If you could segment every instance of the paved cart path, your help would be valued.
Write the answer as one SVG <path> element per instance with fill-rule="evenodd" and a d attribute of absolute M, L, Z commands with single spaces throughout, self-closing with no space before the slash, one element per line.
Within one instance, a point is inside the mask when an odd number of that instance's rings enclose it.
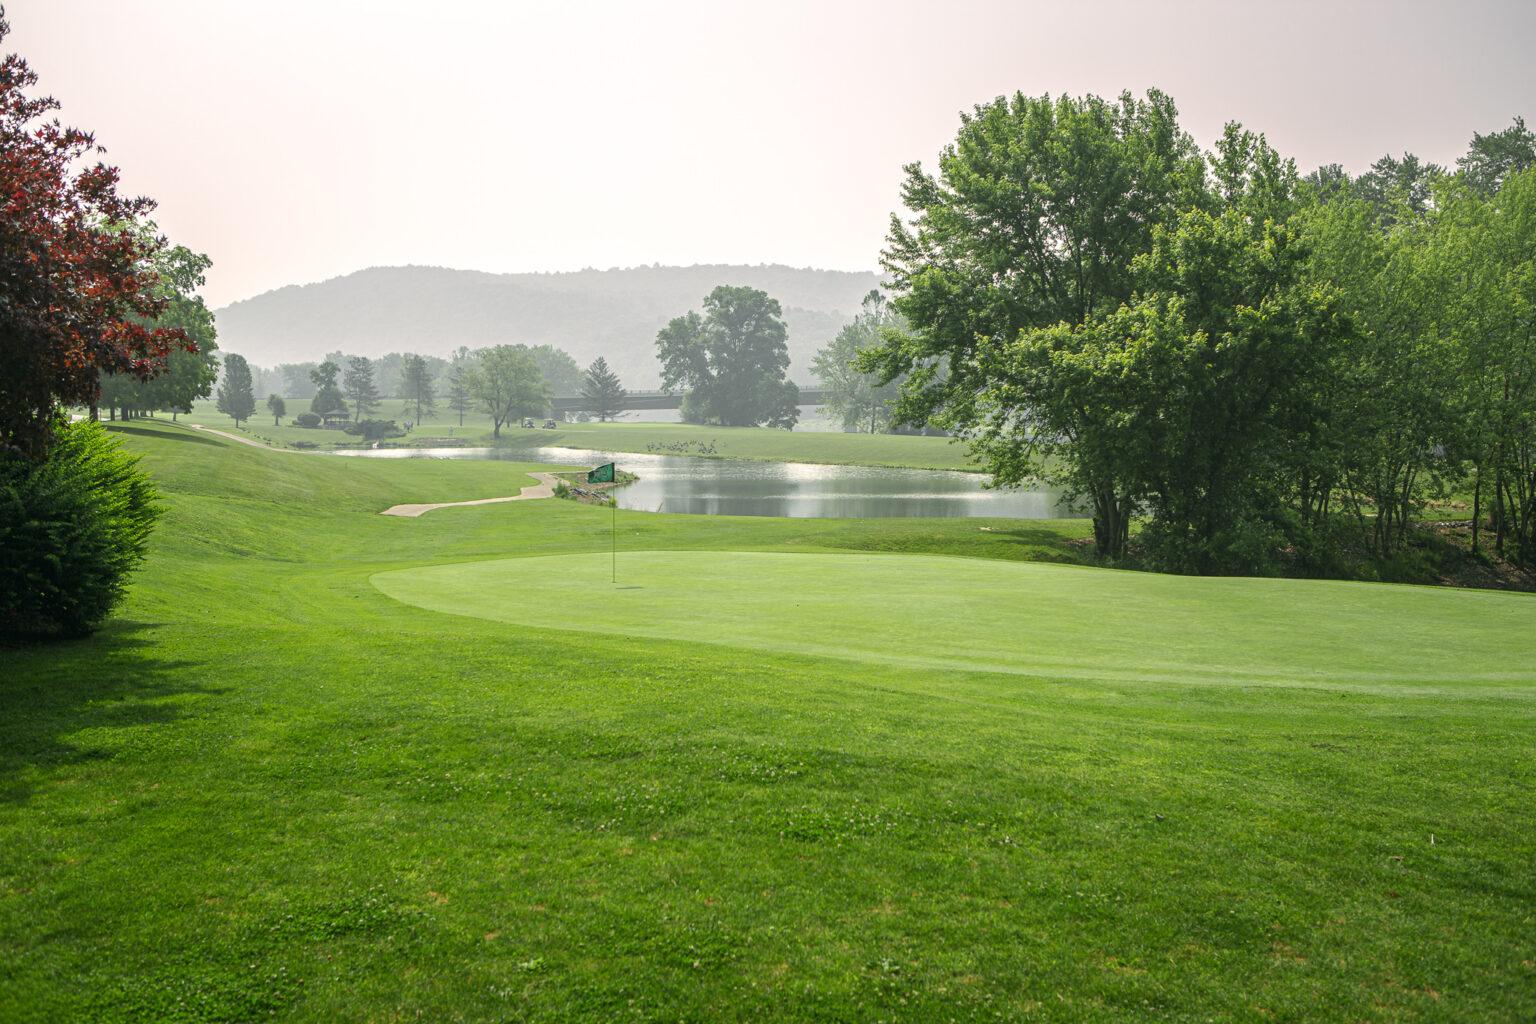
<path fill-rule="evenodd" d="M 540 472 L 529 473 L 539 482 L 525 487 L 515 496 L 501 497 L 473 500 L 450 502 L 411 504 L 399 504 L 384 510 L 381 514 L 404 517 L 418 517 L 426 512 L 441 508 L 469 506 L 553 497 L 557 479 L 554 473 Z"/>

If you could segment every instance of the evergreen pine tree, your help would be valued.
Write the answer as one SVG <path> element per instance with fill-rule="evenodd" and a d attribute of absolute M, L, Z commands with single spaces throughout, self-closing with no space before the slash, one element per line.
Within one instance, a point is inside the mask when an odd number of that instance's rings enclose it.
<path fill-rule="evenodd" d="M 622 408 L 627 392 L 622 386 L 617 375 L 610 370 L 604 358 L 600 356 L 587 368 L 582 385 L 582 396 L 586 401 L 589 409 L 602 421 L 612 419 Z"/>
<path fill-rule="evenodd" d="M 401 397 L 405 399 L 408 406 L 415 405 L 415 422 L 420 423 L 424 412 L 430 414 L 435 412 L 435 389 L 430 367 L 420 355 L 407 354 L 403 360 L 401 382 Z"/>
<path fill-rule="evenodd" d="M 373 362 L 366 357 L 356 356 L 350 359 L 343 384 L 343 392 L 352 403 L 354 420 L 359 422 L 378 407 L 380 395 L 375 383 Z"/>
<path fill-rule="evenodd" d="M 217 409 L 235 420 L 237 427 L 254 413 L 256 406 L 250 368 L 244 357 L 236 354 L 227 354 L 224 358 L 224 376 L 217 393 Z"/>

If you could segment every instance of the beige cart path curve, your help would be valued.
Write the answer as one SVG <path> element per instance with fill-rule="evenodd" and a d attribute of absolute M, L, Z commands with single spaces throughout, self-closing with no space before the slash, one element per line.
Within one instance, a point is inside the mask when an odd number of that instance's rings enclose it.
<path fill-rule="evenodd" d="M 311 454 L 300 450 L 276 448 L 261 442 L 224 431 L 197 424 L 175 424 L 177 425 L 186 426 L 193 430 L 209 433 L 243 444 L 271 451 L 291 452 L 302 454 Z"/>
<path fill-rule="evenodd" d="M 380 514 L 401 517 L 415 518 L 431 510 L 443 508 L 481 505 L 514 501 L 540 499 L 553 497 L 557 478 L 553 473 L 543 472 L 529 473 L 538 483 L 523 487 L 518 495 L 452 502 L 399 504 L 386 509 Z M 280 449 L 224 431 L 195 424 L 186 424 L 195 430 L 205 431 L 237 442 L 271 451 L 295 452 L 293 449 Z M 313 454 L 300 451 L 297 454 Z"/>
<path fill-rule="evenodd" d="M 451 502 L 412 504 L 399 504 L 384 510 L 381 514 L 402 517 L 418 517 L 426 512 L 442 508 L 482 505 L 496 503 L 547 498 L 553 497 L 557 479 L 554 473 L 540 472 L 530 473 L 539 483 L 524 487 L 518 495 L 513 496 Z"/>

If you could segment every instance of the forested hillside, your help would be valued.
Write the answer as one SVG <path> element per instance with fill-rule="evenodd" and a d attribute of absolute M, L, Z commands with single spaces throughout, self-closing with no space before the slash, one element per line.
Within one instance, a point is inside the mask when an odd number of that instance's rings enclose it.
<path fill-rule="evenodd" d="M 460 346 L 479 347 L 501 343 L 552 344 L 569 352 L 582 365 L 602 355 L 630 387 L 654 386 L 660 378 L 654 344 L 657 331 L 671 318 L 697 306 L 716 284 L 747 285 L 765 290 L 782 304 L 789 329 L 792 380 L 810 381 L 809 364 L 815 352 L 857 313 L 862 297 L 878 284 L 878 275 L 780 266 L 697 265 L 540 274 L 499 274 L 431 267 L 376 267 L 311 285 L 288 286 L 217 310 L 221 346 L 263 366 L 308 361 L 337 350 L 374 357 L 397 350 L 444 356 Z"/>

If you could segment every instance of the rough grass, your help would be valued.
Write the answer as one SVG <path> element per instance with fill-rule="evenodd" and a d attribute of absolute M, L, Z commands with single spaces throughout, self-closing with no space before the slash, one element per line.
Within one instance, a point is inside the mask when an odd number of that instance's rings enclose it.
<path fill-rule="evenodd" d="M 555 500 L 453 509 L 406 521 L 374 514 L 388 504 L 506 494 L 524 470 L 503 463 L 335 460 L 211 444 L 152 426 L 131 439 L 165 489 L 168 515 L 124 612 L 93 640 L 0 652 L 0 1018 L 8 1021 L 465 1020 L 1530 1020 L 1536 1011 L 1536 843 L 1531 826 L 1533 715 L 1531 597 L 1359 587 L 1388 597 L 1345 628 L 1309 582 L 1258 581 L 1244 608 L 1305 648 L 1333 647 L 1340 672 L 1302 687 L 1169 673 L 1150 679 L 944 669 L 708 642 L 708 615 L 681 638 L 594 634 L 607 583 L 569 594 L 560 629 L 425 610 L 388 597 L 369 580 L 405 568 L 605 551 L 610 512 Z M 746 520 L 620 513 L 621 543 L 632 552 L 802 552 L 837 569 L 832 553 L 887 551 L 984 560 L 1074 559 L 1085 523 Z M 1146 576 L 1145 601 L 1043 602 L 998 643 L 1014 648 L 1071 629 L 1108 644 L 1149 617 L 1195 622 L 1241 596 L 1191 598 L 1182 580 Z M 912 650 L 972 627 L 929 593 L 947 577 L 927 561 L 911 580 L 885 578 L 859 595 L 867 608 L 901 608 Z M 1366 652 L 1416 648 L 1421 632 L 1467 663 L 1467 681 L 1402 686 L 1400 661 Z M 1448 596 L 1491 600 L 1487 621 L 1445 621 L 1433 609 Z M 1251 657 L 1240 631 L 1225 657 Z M 1501 665 L 1512 679 L 1476 681 Z"/>

